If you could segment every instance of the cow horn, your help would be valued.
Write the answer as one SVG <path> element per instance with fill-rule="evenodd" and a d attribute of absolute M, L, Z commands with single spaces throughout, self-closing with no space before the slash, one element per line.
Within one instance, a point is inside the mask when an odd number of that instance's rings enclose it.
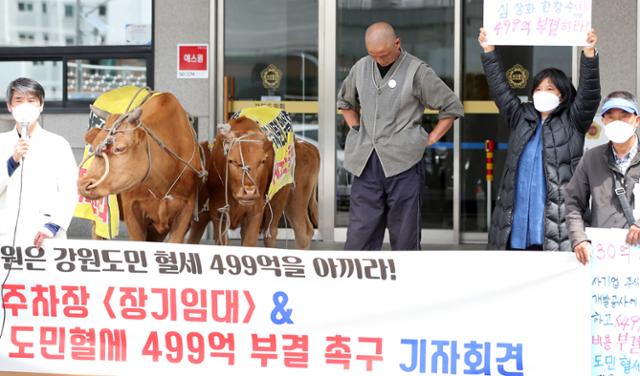
<path fill-rule="evenodd" d="M 221 123 L 223 124 L 218 124 L 217 129 L 222 135 L 226 136 L 230 133 L 231 129 L 231 128 L 230 124 L 226 123 Z"/>
<path fill-rule="evenodd" d="M 109 117 L 110 113 L 104 110 L 98 108 L 90 104 L 90 110 L 99 117 L 106 120 Z"/>
<path fill-rule="evenodd" d="M 136 108 L 128 114 L 127 118 L 129 122 L 135 122 L 139 120 L 141 116 L 142 112 L 142 108 L 140 107 L 138 107 Z"/>

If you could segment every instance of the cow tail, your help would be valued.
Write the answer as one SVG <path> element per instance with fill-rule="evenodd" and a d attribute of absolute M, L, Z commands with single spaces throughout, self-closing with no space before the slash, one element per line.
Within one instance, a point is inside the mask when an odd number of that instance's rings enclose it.
<path fill-rule="evenodd" d="M 310 198 L 308 207 L 310 219 L 314 227 L 318 227 L 318 211 L 317 190 L 317 183 L 313 188 L 311 197 Z"/>

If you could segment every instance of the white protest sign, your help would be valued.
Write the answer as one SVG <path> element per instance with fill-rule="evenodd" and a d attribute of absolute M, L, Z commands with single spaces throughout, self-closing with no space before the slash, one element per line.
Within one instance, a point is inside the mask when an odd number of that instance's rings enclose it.
<path fill-rule="evenodd" d="M 591 267 L 592 271 L 591 290 L 592 360 L 592 375 L 627 375 L 640 373 L 640 311 L 638 303 L 640 296 L 640 247 L 627 245 L 625 241 L 628 229 L 609 229 L 587 228 L 587 234 L 592 244 Z"/>
<path fill-rule="evenodd" d="M 582 46 L 586 45 L 587 34 L 591 28 L 591 0 L 485 0 L 483 11 L 483 26 L 487 35 L 487 42 L 492 45 L 535 45 L 558 46 Z"/>
<path fill-rule="evenodd" d="M 316 375 L 485 374 L 518 376 L 585 375 L 589 370 L 589 330 L 588 269 L 579 264 L 572 253 L 546 252 L 375 252 L 307 251 L 135 242 L 69 240 L 47 242 L 44 250 L 22 247 L 17 249 L 0 242 L 0 270 L 12 269 L 3 293 L 8 317 L 0 343 L 0 371 L 88 374 L 190 374 L 253 375 Z"/>

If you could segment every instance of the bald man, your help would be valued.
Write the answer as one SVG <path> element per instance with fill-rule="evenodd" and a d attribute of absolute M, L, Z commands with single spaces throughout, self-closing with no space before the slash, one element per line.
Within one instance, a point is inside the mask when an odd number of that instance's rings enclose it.
<path fill-rule="evenodd" d="M 354 65 L 341 87 L 337 103 L 350 130 L 346 138 L 344 168 L 354 175 L 351 191 L 349 222 L 345 250 L 379 250 L 382 246 L 385 228 L 389 229 L 392 250 L 420 250 L 421 216 L 421 194 L 424 181 L 422 162 L 424 150 L 439 140 L 452 126 L 456 118 L 463 116 L 463 106 L 455 95 L 426 63 L 403 50 L 392 26 L 380 21 L 368 27 L 365 36 L 365 43 L 368 53 Z M 439 111 L 438 122 L 430 134 L 421 125 L 425 107 Z"/>

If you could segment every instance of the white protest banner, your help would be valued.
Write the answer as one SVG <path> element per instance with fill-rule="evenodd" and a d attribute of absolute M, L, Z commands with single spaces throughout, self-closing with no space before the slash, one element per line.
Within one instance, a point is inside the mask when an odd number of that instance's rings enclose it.
<path fill-rule="evenodd" d="M 591 28 L 591 0 L 485 0 L 483 11 L 483 26 L 487 35 L 487 42 L 492 45 L 535 45 L 558 46 L 586 46 L 587 33 Z"/>
<path fill-rule="evenodd" d="M 592 266 L 591 297 L 592 342 L 592 375 L 619 375 L 640 374 L 640 312 L 638 302 L 640 295 L 640 247 L 627 245 L 625 241 L 628 229 L 609 229 L 587 228 L 587 234 L 592 244 L 591 262 Z"/>
<path fill-rule="evenodd" d="M 69 240 L 47 242 L 45 250 L 0 245 L 2 271 L 11 263 L 11 273 L 3 289 L 7 318 L 0 344 L 0 370 L 80 374 L 207 374 L 238 375 L 316 375 L 482 374 L 519 376 L 584 375 L 590 370 L 588 269 L 579 264 L 572 253 L 546 252 L 375 252 L 307 251 L 134 242 Z"/>

